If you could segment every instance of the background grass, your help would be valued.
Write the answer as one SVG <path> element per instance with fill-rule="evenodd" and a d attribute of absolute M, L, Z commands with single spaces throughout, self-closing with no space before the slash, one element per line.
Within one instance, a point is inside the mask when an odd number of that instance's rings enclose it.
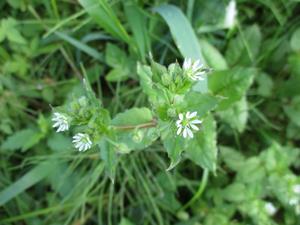
<path fill-rule="evenodd" d="M 222 0 L 155 1 L 53 0 L 9 0 L 0 2 L 1 17 L 0 26 L 0 155 L 0 224 L 111 224 L 178 224 L 187 225 L 264 224 L 300 225 L 297 208 L 288 203 L 293 185 L 300 182 L 299 174 L 300 106 L 300 15 L 299 0 L 237 0 L 238 18 L 235 28 L 229 30 L 223 27 L 223 21 L 228 1 Z M 200 186 L 201 179 L 206 179 L 201 168 L 186 160 L 170 171 L 166 171 L 169 161 L 162 145 L 158 142 L 144 150 L 121 156 L 114 183 L 107 177 L 98 149 L 93 149 L 85 153 L 79 153 L 74 150 L 67 135 L 55 133 L 51 126 L 51 106 L 59 106 L 83 92 L 81 81 L 85 69 L 96 94 L 113 115 L 132 107 L 141 107 L 147 105 L 147 99 L 140 88 L 136 68 L 137 62 L 147 63 L 149 52 L 156 61 L 165 65 L 175 61 L 182 62 L 183 57 L 201 57 L 215 72 L 239 68 L 245 75 L 249 68 L 257 70 L 254 82 L 247 94 L 231 109 L 215 115 L 218 122 L 218 144 L 219 152 L 217 173 L 209 176 L 205 190 Z M 264 203 L 271 201 L 279 211 L 272 218 L 264 210 Z M 186 205 L 192 197 L 192 202 Z"/>

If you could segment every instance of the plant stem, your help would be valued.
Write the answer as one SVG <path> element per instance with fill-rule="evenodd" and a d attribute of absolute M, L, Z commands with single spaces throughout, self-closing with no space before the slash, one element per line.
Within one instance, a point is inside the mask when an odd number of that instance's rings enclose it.
<path fill-rule="evenodd" d="M 157 125 L 157 121 L 155 119 L 150 122 L 142 124 L 134 125 L 127 125 L 119 126 L 115 126 L 115 129 L 120 130 L 129 130 L 133 129 L 146 128 L 155 127 Z"/>
<path fill-rule="evenodd" d="M 200 198 L 203 192 L 204 191 L 207 184 L 208 179 L 209 175 L 209 171 L 206 169 L 205 169 L 203 174 L 202 177 L 201 182 L 197 191 L 195 195 L 180 209 L 183 210 L 184 210 L 191 206 L 196 200 Z"/>

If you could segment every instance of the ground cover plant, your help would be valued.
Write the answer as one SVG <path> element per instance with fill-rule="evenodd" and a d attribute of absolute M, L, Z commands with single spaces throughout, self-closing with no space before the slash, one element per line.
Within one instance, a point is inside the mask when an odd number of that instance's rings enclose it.
<path fill-rule="evenodd" d="M 92 0 L 9 0 L 0 2 L 0 117 L 0 224 L 103 224 L 138 225 L 142 224 L 213 225 L 300 225 L 300 150 L 300 8 L 298 0 L 208 0 L 158 0 L 148 1 L 128 0 L 124 1 Z"/>

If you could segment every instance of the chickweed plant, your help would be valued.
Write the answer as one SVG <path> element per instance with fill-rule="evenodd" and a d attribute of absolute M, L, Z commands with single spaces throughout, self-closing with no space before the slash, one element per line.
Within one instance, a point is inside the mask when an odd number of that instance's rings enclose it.
<path fill-rule="evenodd" d="M 155 141 L 160 140 L 163 144 L 167 152 L 171 162 L 168 169 L 172 169 L 181 159 L 182 152 L 186 152 L 190 156 L 191 160 L 208 170 L 215 172 L 217 153 L 215 136 L 209 137 L 215 130 L 215 122 L 210 112 L 217 107 L 219 98 L 209 93 L 202 93 L 196 86 L 203 82 L 209 73 L 210 69 L 204 66 L 200 59 L 194 60 L 187 57 L 181 67 L 178 62 L 170 64 L 167 68 L 151 60 L 151 66 L 139 64 L 137 69 L 143 92 L 147 95 L 149 102 L 149 107 L 135 108 L 131 108 L 118 114 L 113 119 L 109 112 L 103 105 L 100 99 L 96 98 L 87 78 L 82 79 L 86 94 L 69 102 L 65 106 L 57 107 L 54 111 L 52 121 L 57 133 L 70 130 L 74 133 L 73 140 L 74 147 L 79 151 L 86 151 L 94 147 L 99 149 L 104 161 L 106 161 L 107 171 L 114 171 L 118 161 L 117 159 L 119 154 L 126 154 L 137 150 L 141 150 L 151 145 Z M 200 151 L 204 143 L 200 144 L 202 139 L 210 138 L 211 145 L 213 145 L 214 149 L 207 149 L 206 156 L 202 158 L 193 159 L 193 155 Z M 110 174 L 112 180 L 115 174 Z"/>
<path fill-rule="evenodd" d="M 0 224 L 49 225 L 82 225 L 86 224 L 113 225 L 300 225 L 300 61 L 300 16 L 299 0 L 125 0 L 1 0 L 0 5 L 0 199 Z"/>

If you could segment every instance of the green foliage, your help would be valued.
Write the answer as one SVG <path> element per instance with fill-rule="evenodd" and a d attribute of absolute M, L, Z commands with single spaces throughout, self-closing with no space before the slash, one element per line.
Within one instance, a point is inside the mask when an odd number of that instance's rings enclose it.
<path fill-rule="evenodd" d="M 77 1 L 39 0 L 9 0 L 0 2 L 0 134 L 0 224 L 51 224 L 193 225 L 298 225 L 300 210 L 300 153 L 299 148 L 300 132 L 300 94 L 299 1 L 266 0 L 250 1 L 191 0 L 187 1 L 135 1 L 81 0 Z M 238 10 L 231 26 L 225 25 L 229 15 L 234 15 L 234 1 Z"/>

